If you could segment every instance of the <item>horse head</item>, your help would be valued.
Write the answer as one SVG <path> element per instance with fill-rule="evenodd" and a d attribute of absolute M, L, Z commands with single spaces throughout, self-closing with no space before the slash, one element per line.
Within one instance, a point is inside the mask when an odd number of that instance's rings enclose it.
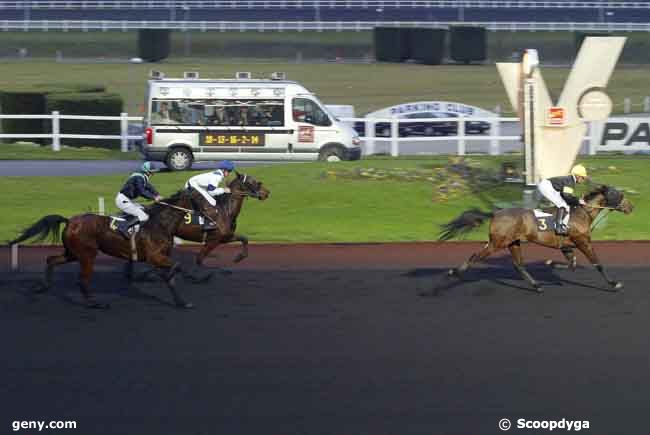
<path fill-rule="evenodd" d="M 270 195 L 270 191 L 252 176 L 235 172 L 236 178 L 229 183 L 229 187 L 234 195 L 249 196 L 262 200 L 266 200 Z"/>
<path fill-rule="evenodd" d="M 617 211 L 623 212 L 624 214 L 628 214 L 632 212 L 634 208 L 633 204 L 624 196 L 624 193 L 611 186 L 601 185 L 584 196 L 584 200 L 588 205 L 611 208 Z"/>

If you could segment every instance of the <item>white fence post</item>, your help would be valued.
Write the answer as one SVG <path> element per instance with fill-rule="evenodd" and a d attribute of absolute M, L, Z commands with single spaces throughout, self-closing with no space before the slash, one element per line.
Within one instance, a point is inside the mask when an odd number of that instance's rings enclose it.
<path fill-rule="evenodd" d="M 391 120 L 391 156 L 395 157 L 399 156 L 399 127 L 398 118 L 394 117 Z"/>
<path fill-rule="evenodd" d="M 18 270 L 18 244 L 15 244 L 11 245 L 11 270 L 14 271 Z"/>
<path fill-rule="evenodd" d="M 462 114 L 458 118 L 457 134 L 458 144 L 458 155 L 464 156 L 466 152 L 465 131 L 465 118 Z"/>
<path fill-rule="evenodd" d="M 374 154 L 375 150 L 375 143 L 374 139 L 375 135 L 375 122 L 370 120 L 369 118 L 366 118 L 365 125 L 365 154 L 370 155 Z"/>
<path fill-rule="evenodd" d="M 128 152 L 128 118 L 127 120 L 128 114 L 123 112 L 120 114 L 121 120 L 120 118 L 121 136 L 121 152 Z"/>
<path fill-rule="evenodd" d="M 105 213 L 105 204 L 104 197 L 98 197 L 98 213 L 103 216 Z"/>
<path fill-rule="evenodd" d="M 489 155 L 499 155 L 500 151 L 500 139 L 497 138 L 500 136 L 500 122 L 499 118 L 494 118 L 490 120 L 490 133 L 491 137 Z"/>
<path fill-rule="evenodd" d="M 52 150 L 56 152 L 60 151 L 60 120 L 58 111 L 53 111 L 52 114 Z"/>
<path fill-rule="evenodd" d="M 625 97 L 627 98 L 624 98 L 624 113 L 626 113 L 627 114 L 631 112 L 631 100 L 629 97 Z"/>

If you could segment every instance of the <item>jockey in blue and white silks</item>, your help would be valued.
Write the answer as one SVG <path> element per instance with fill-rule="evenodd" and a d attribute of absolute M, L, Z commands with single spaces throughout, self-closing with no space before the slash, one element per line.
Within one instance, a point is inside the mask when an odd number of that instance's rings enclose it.
<path fill-rule="evenodd" d="M 194 176 L 187 181 L 186 186 L 187 190 L 195 190 L 201 194 L 212 207 L 216 207 L 216 201 L 213 197 L 222 195 L 226 193 L 230 193 L 229 187 L 219 187 L 229 175 L 235 169 L 235 165 L 229 160 L 219 162 L 215 171 L 205 173 Z M 216 210 L 204 210 L 204 213 L 214 221 L 212 222 L 206 222 L 203 226 L 203 230 L 210 230 L 215 228 L 216 214 Z"/>

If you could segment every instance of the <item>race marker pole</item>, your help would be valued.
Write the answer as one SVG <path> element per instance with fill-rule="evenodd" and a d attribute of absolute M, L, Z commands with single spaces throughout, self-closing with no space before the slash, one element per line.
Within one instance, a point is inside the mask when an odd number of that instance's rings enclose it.
<path fill-rule="evenodd" d="M 98 197 L 98 213 L 103 216 L 105 213 L 105 206 L 104 197 Z"/>
<path fill-rule="evenodd" d="M 15 244 L 11 245 L 11 270 L 14 271 L 18 270 L 18 244 Z"/>

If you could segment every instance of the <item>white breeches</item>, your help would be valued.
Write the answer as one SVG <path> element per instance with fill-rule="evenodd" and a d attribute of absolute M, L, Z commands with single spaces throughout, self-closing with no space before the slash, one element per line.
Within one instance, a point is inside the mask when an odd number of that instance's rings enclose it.
<path fill-rule="evenodd" d="M 134 216 L 138 217 L 140 222 L 146 222 L 150 217 L 144 211 L 142 205 L 135 203 L 123 194 L 119 192 L 115 200 L 116 205 L 119 209 L 128 214 Z"/>
<path fill-rule="evenodd" d="M 568 223 L 570 212 L 570 207 L 562 197 L 560 192 L 556 191 L 549 180 L 545 179 L 540 182 L 538 186 L 538 191 L 546 198 L 558 208 L 564 208 L 566 212 L 564 219 L 564 224 Z"/>

